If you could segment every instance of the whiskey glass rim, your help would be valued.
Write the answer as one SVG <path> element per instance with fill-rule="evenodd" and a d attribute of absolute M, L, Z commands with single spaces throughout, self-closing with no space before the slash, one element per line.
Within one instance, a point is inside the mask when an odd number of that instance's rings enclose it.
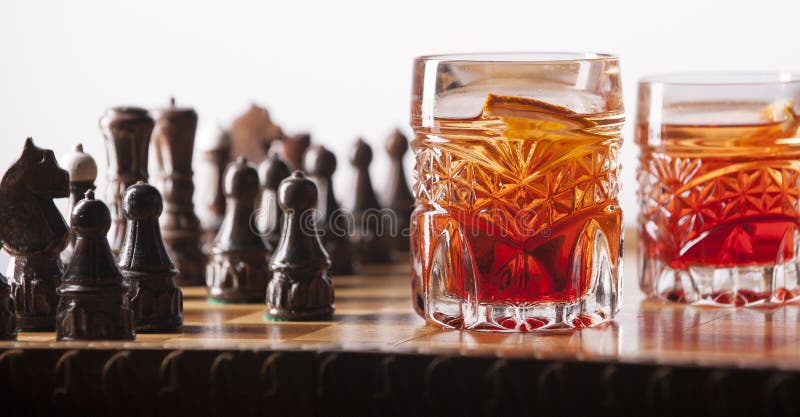
<path fill-rule="evenodd" d="M 800 84 L 800 72 L 777 70 L 779 71 L 721 71 L 665 73 L 649 75 L 639 79 L 639 85 L 654 85 L 698 87 L 721 86 L 755 86 Z"/>
<path fill-rule="evenodd" d="M 419 62 L 463 62 L 486 63 L 520 64 L 533 65 L 540 64 L 544 65 L 558 63 L 596 62 L 609 61 L 617 61 L 618 57 L 612 54 L 593 52 L 545 51 L 523 51 L 519 52 L 478 52 L 435 54 L 418 56 L 415 60 Z"/>

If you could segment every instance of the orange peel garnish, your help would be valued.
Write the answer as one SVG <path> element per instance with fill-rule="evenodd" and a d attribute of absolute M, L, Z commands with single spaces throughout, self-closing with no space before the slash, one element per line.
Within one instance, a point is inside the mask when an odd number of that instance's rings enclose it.
<path fill-rule="evenodd" d="M 584 117 L 567 108 L 531 98 L 496 95 L 489 93 L 484 103 L 482 117 L 500 117 L 511 128 L 521 128 L 546 130 L 567 130 L 582 129 L 596 126 L 595 122 Z"/>

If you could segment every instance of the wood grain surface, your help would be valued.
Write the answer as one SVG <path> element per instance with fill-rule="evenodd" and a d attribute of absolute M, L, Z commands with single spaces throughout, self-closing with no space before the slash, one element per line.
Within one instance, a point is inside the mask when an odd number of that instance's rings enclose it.
<path fill-rule="evenodd" d="M 666 365 L 733 366 L 800 370 L 800 305 L 753 309 L 721 309 L 690 307 L 646 299 L 638 289 L 634 249 L 626 252 L 622 308 L 615 321 L 600 327 L 577 331 L 521 334 L 444 330 L 428 325 L 412 311 L 408 261 L 386 266 L 364 266 L 359 275 L 335 277 L 336 311 L 333 321 L 296 323 L 268 321 L 264 319 L 264 304 L 217 304 L 206 301 L 205 287 L 184 287 L 184 327 L 180 333 L 155 334 L 138 334 L 135 342 L 55 342 L 54 333 L 21 332 L 17 342 L 1 342 L 0 348 L 89 348 L 146 349 L 321 350 L 409 352 L 584 360 L 632 363 L 662 363 Z"/>

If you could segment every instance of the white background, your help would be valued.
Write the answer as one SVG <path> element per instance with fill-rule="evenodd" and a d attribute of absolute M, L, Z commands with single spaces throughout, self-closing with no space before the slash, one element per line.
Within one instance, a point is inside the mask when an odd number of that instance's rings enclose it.
<path fill-rule="evenodd" d="M 517 2 L 407 0 L 395 2 L 218 1 L 61 1 L 1 0 L 0 11 L 0 169 L 4 170 L 16 159 L 26 136 L 62 155 L 79 139 L 96 158 L 104 176 L 105 157 L 97 122 L 106 107 L 125 104 L 152 107 L 166 105 L 169 95 L 176 95 L 179 104 L 194 106 L 200 115 L 198 148 L 214 135 L 217 123 L 227 124 L 253 101 L 269 107 L 274 120 L 290 132 L 310 130 L 315 140 L 333 149 L 341 159 L 336 181 L 340 201 L 349 190 L 351 172 L 345 160 L 350 145 L 359 134 L 381 150 L 384 138 L 396 125 L 407 129 L 412 58 L 419 54 L 477 51 L 600 51 L 620 55 L 629 123 L 625 129 L 623 205 L 628 225 L 636 220 L 635 174 L 637 150 L 632 137 L 637 78 L 650 73 L 695 70 L 800 70 L 800 0 L 706 1 L 532 0 Z M 383 152 L 379 152 L 372 167 L 376 188 L 382 188 L 385 168 Z"/>

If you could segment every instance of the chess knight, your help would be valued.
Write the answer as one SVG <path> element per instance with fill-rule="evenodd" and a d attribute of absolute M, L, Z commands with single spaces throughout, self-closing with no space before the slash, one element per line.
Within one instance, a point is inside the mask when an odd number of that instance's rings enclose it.
<path fill-rule="evenodd" d="M 4 249 L 12 255 L 9 268 L 10 289 L 16 312 L 16 327 L 23 329 L 53 329 L 57 302 L 56 289 L 63 273 L 63 266 L 59 254 L 68 245 L 69 231 L 64 219 L 51 199 L 56 198 L 65 198 L 69 196 L 69 174 L 59 166 L 52 151 L 36 147 L 30 137 L 25 143 L 21 156 L 7 171 L 0 182 L 0 241 L 4 242 Z"/>

